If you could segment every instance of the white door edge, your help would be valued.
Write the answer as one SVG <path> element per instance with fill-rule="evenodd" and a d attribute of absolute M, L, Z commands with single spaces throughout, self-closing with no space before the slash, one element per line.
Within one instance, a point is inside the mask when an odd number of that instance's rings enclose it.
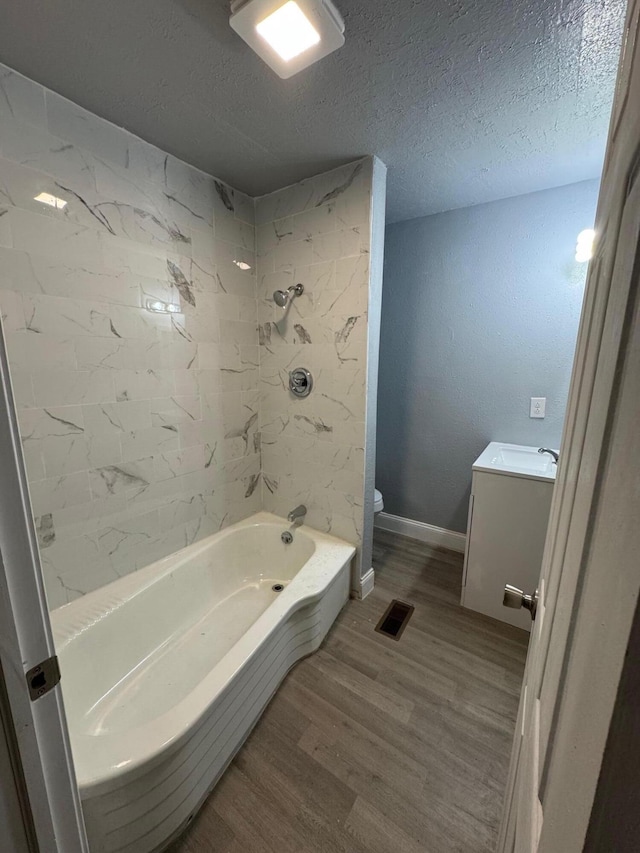
<path fill-rule="evenodd" d="M 25 675 L 28 670 L 55 654 L 24 464 L 11 386 L 2 326 L 0 321 L 0 469 L 2 473 L 2 487 L 0 491 L 0 657 L 13 724 L 16 734 L 35 834 L 41 853 L 88 853 L 88 849 L 60 686 L 55 687 L 39 698 L 31 700 Z"/>

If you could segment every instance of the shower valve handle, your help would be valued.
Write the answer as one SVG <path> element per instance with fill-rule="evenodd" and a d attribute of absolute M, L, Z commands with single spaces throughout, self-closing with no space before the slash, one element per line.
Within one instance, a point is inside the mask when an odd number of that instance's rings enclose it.
<path fill-rule="evenodd" d="M 313 379 L 311 373 L 305 368 L 300 367 L 293 370 L 289 373 L 289 390 L 297 397 L 304 398 L 310 394 L 313 386 Z"/>

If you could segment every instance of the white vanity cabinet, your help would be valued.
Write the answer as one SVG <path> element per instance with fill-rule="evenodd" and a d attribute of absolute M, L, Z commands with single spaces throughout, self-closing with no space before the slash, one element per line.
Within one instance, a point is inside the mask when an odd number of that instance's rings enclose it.
<path fill-rule="evenodd" d="M 529 611 L 508 608 L 502 605 L 505 584 L 510 584 L 521 589 L 527 594 L 534 594 L 538 584 L 555 477 L 556 466 L 551 455 L 537 453 L 539 448 L 491 442 L 473 466 L 461 603 L 465 607 L 528 630 L 532 629 Z"/>

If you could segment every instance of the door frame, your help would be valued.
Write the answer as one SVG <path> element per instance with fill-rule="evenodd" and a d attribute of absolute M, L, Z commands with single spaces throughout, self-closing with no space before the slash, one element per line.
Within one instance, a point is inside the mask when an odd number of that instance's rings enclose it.
<path fill-rule="evenodd" d="M 640 246 L 640 113 L 629 94 L 640 90 L 640 0 L 632 0 L 628 7 L 596 223 L 597 249 L 589 270 L 567 410 L 557 482 L 552 505 L 542 575 L 547 581 L 551 605 L 545 613 L 544 642 L 538 652 L 542 675 L 541 695 L 554 710 L 541 731 L 543 766 L 539 768 L 540 791 L 544 806 L 544 819 L 537 849 L 540 853 L 580 853 L 584 847 L 626 653 L 640 595 L 638 497 L 640 446 L 638 437 L 640 418 L 640 255 L 635 247 Z M 511 853 L 514 835 L 516 773 L 523 725 L 521 703 L 498 846 L 499 853 Z"/>
<path fill-rule="evenodd" d="M 20 802 L 25 831 L 31 849 L 46 853 L 88 853 L 88 848 L 60 684 L 32 701 L 25 673 L 55 654 L 44 585 L 11 384 L 2 325 L 0 320 L 0 468 L 2 475 L 0 494 L 0 672 L 3 678 L 2 722 L 13 766 L 13 780 L 2 780 L 7 784 L 13 783 Z"/>

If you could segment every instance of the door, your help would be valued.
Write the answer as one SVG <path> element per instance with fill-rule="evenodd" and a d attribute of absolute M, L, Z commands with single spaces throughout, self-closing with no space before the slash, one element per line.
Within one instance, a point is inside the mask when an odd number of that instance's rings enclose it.
<path fill-rule="evenodd" d="M 0 320 L 0 467 L 2 482 L 0 493 L 0 725 L 7 749 L 6 759 L 11 763 L 13 780 L 4 775 L 1 781 L 7 810 L 11 809 L 14 831 L 19 832 L 15 805 L 19 805 L 24 829 L 24 843 L 30 851 L 45 853 L 86 853 L 88 849 L 73 766 L 60 686 L 55 684 L 55 677 L 39 675 L 31 692 L 27 675 L 30 670 L 55 655 L 32 516 L 9 376 L 2 325 Z M 0 850 L 6 840 L 0 827 Z"/>
<path fill-rule="evenodd" d="M 20 769 L 15 767 L 16 762 L 9 745 L 9 739 L 13 737 L 13 733 L 7 731 L 8 725 L 5 714 L 0 705 L 0 827 L 2 827 L 2 839 L 7 849 L 15 853 L 30 853 L 33 848 L 29 834 L 31 822 L 28 814 L 26 814 L 20 793 Z"/>
<path fill-rule="evenodd" d="M 525 672 L 498 848 L 499 853 L 578 853 L 582 850 L 640 586 L 638 569 L 640 489 L 640 286 L 640 0 L 632 0 L 628 9 L 596 224 L 596 251 L 589 270 L 561 452 L 538 593 L 538 605 Z"/>

